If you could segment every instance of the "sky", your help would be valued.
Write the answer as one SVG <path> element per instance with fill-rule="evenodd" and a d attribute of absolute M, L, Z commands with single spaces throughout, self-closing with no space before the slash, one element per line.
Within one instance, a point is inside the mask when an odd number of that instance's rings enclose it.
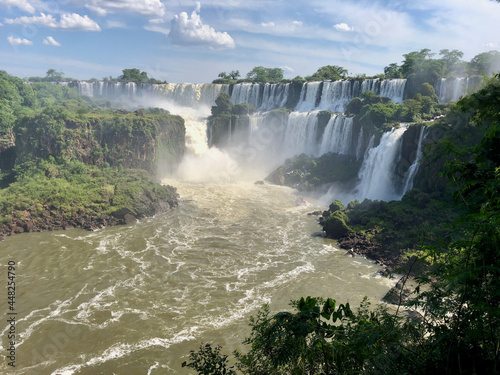
<path fill-rule="evenodd" d="M 0 69 L 19 77 L 44 76 L 49 68 L 63 72 L 65 77 L 80 79 L 119 77 L 123 69 L 137 68 L 154 78 L 174 83 L 208 83 L 217 78 L 219 73 L 238 70 L 243 78 L 255 66 L 284 69 L 284 78 L 310 75 L 323 65 L 337 65 L 346 68 L 351 75 L 362 74 L 373 75 L 383 73 L 383 68 L 393 62 L 402 63 L 403 54 L 427 48 L 438 54 L 441 49 L 457 49 L 464 52 L 464 59 L 468 60 L 482 52 L 500 49 L 500 3 L 488 0 L 421 0 L 417 1 L 375 0 L 203 0 L 199 1 L 171 0 L 0 0 Z"/>

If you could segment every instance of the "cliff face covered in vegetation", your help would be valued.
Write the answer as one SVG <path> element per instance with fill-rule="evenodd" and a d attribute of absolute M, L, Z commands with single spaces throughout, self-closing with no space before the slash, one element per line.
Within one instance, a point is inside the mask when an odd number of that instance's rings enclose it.
<path fill-rule="evenodd" d="M 77 227 L 93 229 L 109 225 L 132 222 L 141 217 L 154 215 L 177 205 L 175 189 L 169 186 L 161 186 L 155 179 L 174 170 L 184 153 L 185 128 L 183 119 L 160 109 L 140 109 L 134 112 L 111 109 L 81 98 L 76 89 L 45 82 L 27 84 L 19 79 L 0 71 L 0 173 L 0 234 L 6 234 Z"/>

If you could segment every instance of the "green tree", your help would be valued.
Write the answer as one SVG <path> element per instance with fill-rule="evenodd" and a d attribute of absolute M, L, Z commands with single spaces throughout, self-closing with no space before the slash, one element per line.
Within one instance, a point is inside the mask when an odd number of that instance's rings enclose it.
<path fill-rule="evenodd" d="M 146 72 L 141 72 L 139 69 L 133 68 L 129 69 L 123 69 L 122 72 L 123 73 L 118 79 L 123 82 L 128 82 L 143 83 L 148 82 L 149 78 Z"/>
<path fill-rule="evenodd" d="M 451 51 L 447 49 L 443 49 L 438 53 L 441 57 L 441 61 L 443 61 L 444 67 L 444 72 L 445 76 L 450 76 L 454 72 L 462 73 L 463 66 L 461 59 L 464 54 L 463 52 L 455 49 Z"/>
<path fill-rule="evenodd" d="M 319 68 L 313 75 L 304 77 L 308 81 L 314 81 L 335 80 L 339 80 L 347 78 L 348 72 L 345 68 L 335 65 L 328 65 Z"/>
<path fill-rule="evenodd" d="M 56 71 L 55 69 L 50 69 L 46 72 L 46 76 L 44 80 L 44 81 L 53 82 L 59 82 L 63 80 L 64 73 Z"/>
<path fill-rule="evenodd" d="M 403 76 L 401 69 L 401 67 L 396 63 L 392 63 L 390 64 L 384 68 L 384 72 L 385 78 L 402 78 Z"/>
<path fill-rule="evenodd" d="M 228 114 L 232 113 L 233 105 L 228 94 L 226 93 L 221 93 L 217 98 L 215 101 L 216 105 L 217 106 L 212 106 L 211 111 L 212 115 L 215 116 L 223 114 Z"/>
<path fill-rule="evenodd" d="M 443 144 L 453 157 L 446 167 L 446 175 L 454 186 L 456 203 L 465 213 L 453 231 L 461 237 L 445 246 L 425 248 L 422 255 L 435 260 L 427 276 L 420 280 L 430 288 L 419 295 L 418 303 L 432 320 L 426 321 L 426 332 L 425 349 L 434 356 L 429 357 L 426 366 L 428 372 L 453 374 L 458 373 L 494 373 L 498 371 L 500 335 L 500 157 L 498 151 L 500 147 L 500 75 L 496 75 L 479 91 L 460 100 L 457 104 L 458 109 L 472 114 L 474 123 L 482 133 L 480 141 L 467 148 L 449 141 Z"/>
<path fill-rule="evenodd" d="M 468 73 L 471 75 L 483 75 L 481 74 L 491 75 L 492 73 L 496 73 L 500 71 L 500 51 L 490 51 L 488 52 L 481 53 L 472 58 L 468 65 Z"/>
<path fill-rule="evenodd" d="M 266 68 L 262 66 L 258 66 L 253 68 L 249 73 L 248 71 L 246 78 L 251 80 L 255 82 L 263 83 L 270 82 L 280 82 L 283 78 L 283 68 Z"/>

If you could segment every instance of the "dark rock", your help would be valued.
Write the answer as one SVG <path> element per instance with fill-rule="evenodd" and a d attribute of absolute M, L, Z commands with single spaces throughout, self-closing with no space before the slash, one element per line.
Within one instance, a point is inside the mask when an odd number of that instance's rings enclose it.
<path fill-rule="evenodd" d="M 34 225 L 32 221 L 29 221 L 25 222 L 23 226 L 24 232 L 32 232 L 34 227 Z"/>
<path fill-rule="evenodd" d="M 310 213 L 306 214 L 309 216 L 318 216 L 322 215 L 322 211 L 315 211 Z"/>
<path fill-rule="evenodd" d="M 254 184 L 259 185 L 264 185 L 264 181 L 259 180 L 254 182 L 256 183 Z"/>

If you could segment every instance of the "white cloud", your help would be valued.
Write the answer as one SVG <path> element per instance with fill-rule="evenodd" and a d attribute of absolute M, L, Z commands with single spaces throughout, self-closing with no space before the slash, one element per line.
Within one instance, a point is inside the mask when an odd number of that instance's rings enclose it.
<path fill-rule="evenodd" d="M 273 22 L 270 22 L 266 23 L 261 23 L 261 26 L 266 27 L 274 27 L 275 25 L 275 23 Z"/>
<path fill-rule="evenodd" d="M 349 26 L 347 23 L 338 23 L 340 24 L 335 24 L 333 27 L 338 31 L 342 31 L 349 32 L 354 30 L 354 28 Z"/>
<path fill-rule="evenodd" d="M 25 0 L 0 0 L 0 6 L 5 6 L 9 8 L 13 6 L 17 7 L 22 10 L 32 14 L 35 12 L 35 8 L 29 1 Z"/>
<path fill-rule="evenodd" d="M 149 19 L 148 22 L 152 24 L 157 24 L 166 22 L 163 20 L 165 19 L 159 18 L 155 18 L 153 19 Z"/>
<path fill-rule="evenodd" d="M 9 36 L 8 38 L 7 36 L 7 41 L 12 45 L 32 45 L 33 43 L 33 42 L 27 39 L 23 39 L 14 37 L 13 36 Z"/>
<path fill-rule="evenodd" d="M 25 16 L 13 19 L 5 19 L 4 22 L 8 24 L 38 24 L 53 28 L 56 28 L 72 30 L 95 31 L 100 31 L 101 29 L 99 25 L 94 21 L 90 19 L 87 15 L 83 16 L 75 13 L 66 13 L 61 15 L 59 23 L 52 15 L 46 15 L 42 12 L 41 15 L 29 17 Z"/>
<path fill-rule="evenodd" d="M 144 26 L 144 29 L 149 31 L 156 32 L 169 36 L 171 30 L 167 28 L 154 24 L 150 24 L 152 25 L 148 25 Z"/>
<path fill-rule="evenodd" d="M 106 23 L 106 27 L 109 28 L 126 28 L 126 24 L 124 22 L 112 20 L 107 20 Z"/>
<path fill-rule="evenodd" d="M 178 45 L 190 45 L 207 46 L 211 48 L 234 48 L 235 46 L 234 41 L 227 32 L 217 32 L 210 26 L 203 23 L 199 14 L 200 5 L 197 1 L 196 9 L 191 13 L 191 17 L 190 19 L 186 12 L 182 12 L 178 15 L 175 15 L 171 22 L 171 29 L 169 35 L 172 43 Z"/>
<path fill-rule="evenodd" d="M 61 18 L 58 27 L 64 29 L 74 30 L 95 31 L 100 31 L 101 29 L 99 25 L 94 21 L 90 19 L 87 15 L 82 16 L 76 13 L 67 13 L 61 15 Z"/>
<path fill-rule="evenodd" d="M 55 40 L 52 36 L 47 36 L 43 41 L 42 43 L 46 45 L 50 45 L 58 47 L 62 45 L 61 44 Z"/>
<path fill-rule="evenodd" d="M 122 13 L 139 14 L 145 16 L 152 16 L 161 17 L 165 15 L 165 7 L 161 0 L 85 0 L 85 6 L 89 9 L 97 13 L 98 15 L 103 16 L 109 13 Z"/>
<path fill-rule="evenodd" d="M 23 24 L 21 25 L 30 24 L 38 24 L 50 27 L 56 28 L 57 24 L 56 19 L 51 15 L 46 15 L 42 12 L 40 16 L 34 16 L 30 17 L 26 16 L 18 17 L 20 18 L 10 19 L 7 18 L 3 20 L 7 24 Z"/>
<path fill-rule="evenodd" d="M 285 65 L 285 66 L 282 67 L 283 70 L 289 72 L 294 72 L 294 69 L 290 67 Z"/>
<path fill-rule="evenodd" d="M 297 26 L 302 26 L 303 24 L 303 22 L 301 21 L 294 20 L 292 23 L 292 25 Z"/>
<path fill-rule="evenodd" d="M 497 47 L 495 43 L 490 42 L 488 43 L 487 43 L 483 46 L 489 48 L 491 48 L 492 49 Z"/>

